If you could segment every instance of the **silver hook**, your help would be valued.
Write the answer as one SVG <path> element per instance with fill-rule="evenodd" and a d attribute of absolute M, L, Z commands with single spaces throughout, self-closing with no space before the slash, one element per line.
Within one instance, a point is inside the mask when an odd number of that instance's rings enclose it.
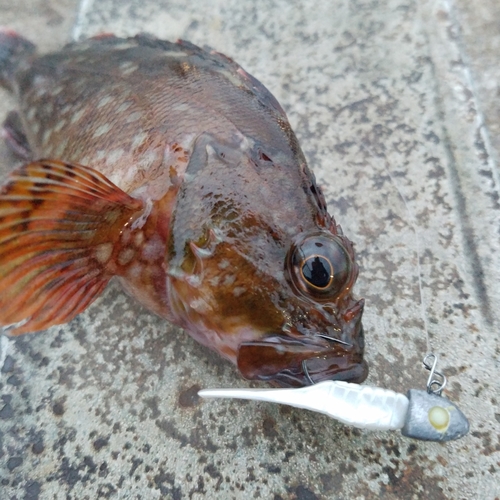
<path fill-rule="evenodd" d="M 337 343 L 341 345 L 350 348 L 354 347 L 349 343 L 324 334 L 318 334 L 317 337 L 319 337 L 334 343 Z M 305 359 L 302 362 L 302 368 L 307 380 L 310 384 L 310 385 L 314 385 L 315 383 L 311 377 L 307 367 L 307 363 Z"/>
<path fill-rule="evenodd" d="M 309 385 L 314 385 L 315 383 L 312 379 L 309 373 L 307 366 L 307 364 L 305 358 L 302 362 L 302 368 L 307 380 L 311 384 Z"/>
<path fill-rule="evenodd" d="M 352 347 L 352 344 L 349 343 L 324 334 L 319 334 L 316 336 L 327 340 L 331 342 L 337 343 L 343 345 L 347 347 Z"/>
<path fill-rule="evenodd" d="M 424 368 L 431 372 L 427 381 L 427 392 L 430 394 L 435 394 L 440 396 L 442 391 L 445 387 L 447 383 L 447 380 L 444 374 L 436 370 L 438 359 L 437 355 L 430 353 L 424 357 L 423 364 Z"/>

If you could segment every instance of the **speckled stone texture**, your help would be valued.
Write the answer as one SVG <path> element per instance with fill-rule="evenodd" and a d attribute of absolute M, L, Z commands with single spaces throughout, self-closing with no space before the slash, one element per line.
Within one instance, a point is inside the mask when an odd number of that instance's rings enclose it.
<path fill-rule="evenodd" d="M 424 327 L 428 325 L 430 344 L 449 380 L 447 394 L 470 417 L 471 433 L 460 441 L 444 444 L 410 441 L 397 434 L 355 431 L 317 414 L 263 403 L 199 400 L 197 390 L 202 387 L 247 386 L 232 367 L 195 343 L 185 333 L 142 309 L 115 285 L 69 325 L 18 339 L 0 338 L 0 498 L 33 499 L 155 498 L 374 499 L 492 499 L 500 497 L 500 386 L 499 382 L 500 268 L 498 156 L 488 132 L 499 124 L 490 108 L 480 63 L 470 47 L 474 25 L 461 26 L 464 15 L 453 2 L 436 0 L 266 1 L 215 0 L 210 2 L 89 0 L 82 2 L 74 32 L 75 38 L 106 31 L 128 36 L 143 30 L 170 40 L 182 37 L 200 45 L 209 45 L 237 60 L 272 91 L 287 111 L 309 161 L 324 189 L 331 211 L 356 245 L 361 272 L 356 292 L 367 299 L 365 316 L 366 354 L 371 370 L 367 383 L 402 391 L 423 387 L 427 376 L 419 363 L 428 349 Z M 13 162 L 3 148 L 0 152 L 3 169 L 12 168 Z M 417 255 L 421 262 L 421 293 L 418 281 Z M 36 31 L 23 32 L 36 41 Z"/>

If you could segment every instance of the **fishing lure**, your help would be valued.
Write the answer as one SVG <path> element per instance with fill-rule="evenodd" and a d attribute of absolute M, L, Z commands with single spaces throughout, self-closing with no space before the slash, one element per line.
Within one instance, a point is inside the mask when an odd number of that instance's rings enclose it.
<path fill-rule="evenodd" d="M 207 389 L 199 391 L 200 396 L 206 398 L 234 398 L 279 403 L 323 413 L 345 424 L 363 429 L 384 431 L 393 430 L 400 430 L 404 436 L 427 441 L 447 441 L 461 438 L 469 432 L 469 421 L 457 406 L 440 394 L 446 384 L 446 377 L 436 370 L 437 356 L 430 354 L 424 358 L 424 367 L 431 371 L 427 384 L 427 390 L 410 389 L 406 395 L 378 387 L 365 386 L 339 381 L 326 381 L 297 389 Z"/>

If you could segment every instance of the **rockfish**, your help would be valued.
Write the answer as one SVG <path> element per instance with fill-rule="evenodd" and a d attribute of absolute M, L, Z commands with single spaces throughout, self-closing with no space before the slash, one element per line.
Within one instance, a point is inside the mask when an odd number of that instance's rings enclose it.
<path fill-rule="evenodd" d="M 313 176 L 281 106 L 261 83 L 228 57 L 183 41 L 171 43 L 143 35 L 125 39 L 106 35 L 68 45 L 58 52 L 38 57 L 34 45 L 10 30 L 0 31 L 0 83 L 17 97 L 20 111 L 9 114 L 2 131 L 6 140 L 27 163 L 10 174 L 0 189 L 0 324 L 13 335 L 40 330 L 70 321 L 101 293 L 110 279 L 116 276 L 126 291 L 154 313 L 185 329 L 192 337 L 236 365 L 244 378 L 268 381 L 279 386 L 301 386 L 329 379 L 362 382 L 367 376 L 361 318 L 364 302 L 353 298 L 352 291 L 358 273 L 353 246 L 327 210 L 325 199 Z"/>

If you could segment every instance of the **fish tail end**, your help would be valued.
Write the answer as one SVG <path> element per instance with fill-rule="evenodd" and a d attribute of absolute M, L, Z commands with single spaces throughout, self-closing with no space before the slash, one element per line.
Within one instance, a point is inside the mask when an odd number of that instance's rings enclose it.
<path fill-rule="evenodd" d="M 143 203 L 127 195 L 100 173 L 84 166 L 49 160 L 42 160 L 28 164 L 12 172 L 0 190 L 0 329 L 14 335 L 46 329 L 53 325 L 66 323 L 82 311 L 99 295 L 113 275 L 113 251 L 126 224 L 143 212 Z"/>
<path fill-rule="evenodd" d="M 11 83 L 16 69 L 20 61 L 34 54 L 36 50 L 36 46 L 12 29 L 0 26 L 0 85 L 11 91 L 12 86 Z"/>

